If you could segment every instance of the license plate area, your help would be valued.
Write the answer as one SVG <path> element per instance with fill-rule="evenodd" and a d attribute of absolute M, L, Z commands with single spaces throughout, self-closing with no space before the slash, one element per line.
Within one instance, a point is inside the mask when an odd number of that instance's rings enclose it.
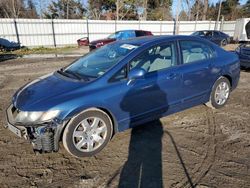
<path fill-rule="evenodd" d="M 17 136 L 22 137 L 22 131 L 16 127 L 10 124 L 8 124 L 7 127 L 10 131 L 17 135 Z"/>

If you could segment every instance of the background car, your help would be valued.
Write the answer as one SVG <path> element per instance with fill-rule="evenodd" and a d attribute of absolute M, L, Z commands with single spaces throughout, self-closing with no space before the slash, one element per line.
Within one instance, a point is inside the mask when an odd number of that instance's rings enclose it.
<path fill-rule="evenodd" d="M 238 47 L 236 48 L 236 52 L 238 55 L 240 60 L 240 64 L 242 68 L 250 68 L 250 43 L 245 43 L 247 44 L 242 44 Z"/>
<path fill-rule="evenodd" d="M 10 41 L 4 38 L 0 38 L 0 51 L 9 51 L 16 50 L 21 48 L 20 44 L 16 42 Z"/>
<path fill-rule="evenodd" d="M 89 49 L 92 50 L 100 47 L 112 42 L 119 40 L 123 40 L 136 37 L 148 36 L 152 36 L 153 35 L 150 31 L 138 30 L 121 30 L 123 31 L 118 31 L 113 34 L 109 35 L 107 38 L 103 39 L 95 40 L 90 42 L 89 45 Z"/>
<path fill-rule="evenodd" d="M 230 43 L 231 39 L 230 36 L 220 31 L 212 30 L 203 30 L 201 31 L 197 31 L 191 34 L 193 36 L 197 36 L 203 38 L 204 38 L 213 42 L 221 46 L 224 46 Z"/>
<path fill-rule="evenodd" d="M 139 37 L 135 39 L 121 40 L 104 46 L 80 58 L 73 63 L 55 72 L 40 78 L 20 88 L 13 96 L 12 103 L 7 110 L 8 129 L 16 134 L 30 139 L 34 150 L 45 152 L 59 151 L 58 145 L 61 138 L 65 149 L 71 154 L 78 157 L 92 156 L 101 151 L 107 144 L 114 134 L 136 126 L 200 104 L 206 104 L 213 108 L 221 108 L 227 103 L 231 91 L 236 88 L 239 80 L 240 68 L 238 56 L 234 52 L 229 52 L 206 40 L 190 36 L 159 36 L 155 37 Z"/>
<path fill-rule="evenodd" d="M 88 37 L 84 37 L 77 40 L 78 47 L 84 46 L 88 46 L 89 44 L 89 38 Z"/>

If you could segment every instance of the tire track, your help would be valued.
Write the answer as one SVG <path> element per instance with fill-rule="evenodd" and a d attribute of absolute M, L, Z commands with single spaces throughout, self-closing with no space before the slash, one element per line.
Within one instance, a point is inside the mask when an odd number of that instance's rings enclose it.
<path fill-rule="evenodd" d="M 195 168 L 190 172 L 186 172 L 187 177 L 183 178 L 180 182 L 177 183 L 172 187 L 181 188 L 196 187 L 201 181 L 208 173 L 212 167 L 215 160 L 216 152 L 216 142 L 215 138 L 216 130 L 216 124 L 215 120 L 214 111 L 208 108 L 207 107 L 205 116 L 206 120 L 206 123 L 208 131 L 208 135 L 206 152 L 204 156 L 200 165 Z M 183 170 L 186 171 L 188 170 Z"/>

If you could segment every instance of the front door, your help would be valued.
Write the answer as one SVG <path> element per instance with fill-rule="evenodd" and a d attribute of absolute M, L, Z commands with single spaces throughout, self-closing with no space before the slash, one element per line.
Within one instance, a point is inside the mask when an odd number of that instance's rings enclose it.
<path fill-rule="evenodd" d="M 181 85 L 181 76 L 178 71 L 177 63 L 176 46 L 174 42 L 171 42 L 151 47 L 143 52 L 129 63 L 129 71 L 133 69 L 143 68 L 147 72 L 144 78 L 131 81 L 127 80 L 124 80 L 116 84 L 118 89 L 124 93 L 117 94 L 115 98 L 120 101 L 120 105 L 117 109 L 119 112 L 120 116 L 119 122 L 121 129 L 125 129 L 129 127 L 123 127 L 122 125 L 126 126 L 128 123 L 131 128 L 136 124 L 142 123 L 160 117 L 165 114 L 176 104 L 180 103 L 181 99 L 181 93 L 179 92 Z"/>

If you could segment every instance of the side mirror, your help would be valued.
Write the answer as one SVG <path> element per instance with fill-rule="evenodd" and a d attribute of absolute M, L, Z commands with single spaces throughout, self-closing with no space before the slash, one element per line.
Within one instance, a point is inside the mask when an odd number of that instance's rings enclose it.
<path fill-rule="evenodd" d="M 130 82 L 137 79 L 143 79 L 146 73 L 146 71 L 144 69 L 140 68 L 134 68 L 136 69 L 132 69 L 128 74 L 128 76 L 129 82 Z"/>

